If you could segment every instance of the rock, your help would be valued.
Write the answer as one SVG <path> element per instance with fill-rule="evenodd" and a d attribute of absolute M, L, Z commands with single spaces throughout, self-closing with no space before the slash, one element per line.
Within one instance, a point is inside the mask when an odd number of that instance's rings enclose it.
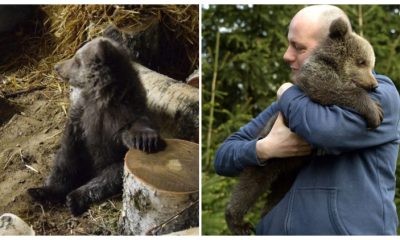
<path fill-rule="evenodd" d="M 30 226 L 20 218 L 17 216 L 13 214 L 9 213 L 4 213 L 0 218 L 0 236 L 11 235 L 35 235 L 35 233 L 32 228 L 31 226 Z"/>

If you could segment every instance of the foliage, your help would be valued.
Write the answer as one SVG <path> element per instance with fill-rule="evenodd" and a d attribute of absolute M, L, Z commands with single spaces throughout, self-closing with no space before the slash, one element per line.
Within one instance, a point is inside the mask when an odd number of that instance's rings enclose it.
<path fill-rule="evenodd" d="M 202 185 L 203 189 L 202 206 L 202 234 L 206 235 L 219 234 L 228 234 L 229 232 L 225 223 L 224 212 L 222 211 L 216 211 L 216 209 L 225 209 L 229 195 L 228 193 L 231 191 L 233 183 L 234 183 L 233 178 L 228 178 L 226 179 L 215 174 L 202 174 Z M 213 197 L 204 197 L 205 192 L 209 196 Z M 225 189 L 227 191 L 221 191 L 221 189 Z"/>
<path fill-rule="evenodd" d="M 214 171 L 212 165 L 213 157 L 217 148 L 224 139 L 237 130 L 274 101 L 277 88 L 284 82 L 290 81 L 289 69 L 282 58 L 287 46 L 287 30 L 291 19 L 298 10 L 305 6 L 303 5 L 211 5 L 203 7 L 202 26 L 202 114 L 203 118 L 202 123 L 202 146 L 206 145 L 206 135 L 208 128 L 210 106 L 214 106 L 214 114 L 210 152 L 211 162 L 205 162 L 206 153 L 203 146 L 203 187 L 202 191 L 203 209 L 202 217 L 203 233 L 209 235 L 229 234 L 225 222 L 223 212 L 231 192 L 231 188 L 235 180 L 217 176 Z M 400 85 L 400 14 L 400 6 L 396 5 L 385 6 L 367 5 L 344 5 L 340 7 L 348 14 L 354 30 L 368 39 L 374 47 L 376 58 L 376 72 L 384 74 L 390 77 L 399 89 Z M 220 38 L 215 103 L 210 101 L 216 38 L 216 32 L 220 32 Z M 253 223 L 258 223 L 257 208 L 250 217 Z M 399 188 L 396 188 L 396 205 L 400 208 L 400 199 Z"/>

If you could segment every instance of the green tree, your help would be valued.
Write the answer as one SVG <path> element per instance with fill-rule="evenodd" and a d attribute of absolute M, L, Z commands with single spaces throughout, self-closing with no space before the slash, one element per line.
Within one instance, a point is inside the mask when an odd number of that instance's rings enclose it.
<path fill-rule="evenodd" d="M 202 218 L 203 234 L 229 234 L 224 219 L 224 210 L 236 179 L 221 177 L 215 174 L 212 164 L 215 151 L 225 138 L 237 130 L 274 101 L 277 88 L 284 82 L 290 81 L 290 74 L 288 66 L 284 62 L 282 58 L 287 46 L 287 30 L 291 19 L 297 11 L 305 6 L 303 5 L 211 5 L 203 6 L 202 27 L 202 123 L 203 170 L 202 177 Z M 362 35 L 370 41 L 374 48 L 376 56 L 376 72 L 384 74 L 390 77 L 399 89 L 400 85 L 400 5 L 343 5 L 340 6 L 348 15 L 352 23 L 353 30 Z M 255 209 L 249 217 L 254 224 L 259 220 L 259 210 Z M 211 90 L 212 78 L 217 75 L 214 94 L 215 102 L 210 102 L 212 94 Z M 218 47 L 218 63 L 215 69 L 217 32 L 221 35 Z M 396 188 L 396 204 L 400 206 L 399 188 Z M 214 112 L 211 119 L 209 113 L 212 106 Z M 208 153 L 206 147 L 208 142 L 210 147 Z M 207 138 L 208 131 L 212 135 Z M 211 129 L 208 128 L 212 120 Z"/>

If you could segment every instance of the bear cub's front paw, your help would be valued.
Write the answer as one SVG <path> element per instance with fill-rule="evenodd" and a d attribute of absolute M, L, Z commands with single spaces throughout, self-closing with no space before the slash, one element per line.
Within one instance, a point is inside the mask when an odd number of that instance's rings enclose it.
<path fill-rule="evenodd" d="M 159 134 L 157 130 L 153 129 L 147 121 L 143 118 L 133 123 L 131 127 L 123 132 L 122 136 L 122 140 L 126 147 L 133 149 L 138 149 L 148 153 L 152 153 L 160 151 L 164 149 L 166 145 L 165 140 L 161 139 Z"/>
<path fill-rule="evenodd" d="M 372 101 L 373 103 L 370 108 L 370 114 L 367 115 L 367 122 L 368 128 L 373 129 L 377 128 L 382 122 L 383 120 L 383 110 L 379 102 L 373 101 Z"/>

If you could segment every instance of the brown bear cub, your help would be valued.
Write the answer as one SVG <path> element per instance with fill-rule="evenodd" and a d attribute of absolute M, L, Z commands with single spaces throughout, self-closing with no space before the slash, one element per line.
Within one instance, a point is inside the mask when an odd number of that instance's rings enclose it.
<path fill-rule="evenodd" d="M 310 99 L 322 105 L 336 105 L 353 109 L 365 119 L 369 128 L 377 128 L 383 120 L 383 113 L 380 104 L 371 99 L 367 91 L 377 87 L 377 82 L 372 73 L 375 60 L 372 46 L 364 39 L 351 31 L 350 27 L 344 20 L 339 18 L 331 23 L 328 37 L 319 45 L 305 62 L 297 75 L 293 77 L 293 82 L 301 88 Z M 271 159 L 266 162 L 264 167 L 249 167 L 243 170 L 239 178 L 239 183 L 234 189 L 225 213 L 226 220 L 229 228 L 233 233 L 241 235 L 249 234 L 254 230 L 251 224 L 244 221 L 244 216 L 255 203 L 258 197 L 264 193 L 269 192 L 262 216 L 266 214 L 280 201 L 290 188 L 299 170 L 307 163 L 310 157 L 298 157 L 282 159 Z M 262 138 L 268 135 L 278 115 L 278 113 L 268 121 L 258 137 Z"/>
<path fill-rule="evenodd" d="M 146 92 L 135 69 L 133 68 L 125 49 L 112 40 L 105 38 L 96 38 L 86 44 L 76 52 L 75 56 L 56 65 L 55 69 L 63 80 L 68 81 L 73 90 L 71 94 L 71 106 L 60 148 L 56 155 L 51 173 L 43 187 L 27 189 L 33 200 L 44 203 L 66 203 L 73 215 L 78 216 L 87 210 L 92 203 L 101 201 L 116 194 L 121 193 L 123 180 L 123 158 L 129 148 L 135 148 L 148 152 L 156 152 L 165 147 L 165 143 L 160 137 L 158 131 L 147 116 L 146 101 Z"/>

